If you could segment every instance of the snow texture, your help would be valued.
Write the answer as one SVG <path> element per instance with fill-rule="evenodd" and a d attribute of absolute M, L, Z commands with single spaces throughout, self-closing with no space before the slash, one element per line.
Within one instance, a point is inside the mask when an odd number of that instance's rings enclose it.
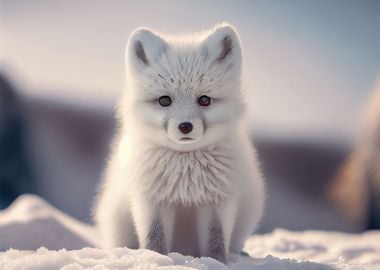
<path fill-rule="evenodd" d="M 72 270 L 87 269 L 169 269 L 208 269 L 212 270 L 221 269 L 235 269 L 244 270 L 248 269 L 269 270 L 274 269 L 278 270 L 297 269 L 303 270 L 356 269 L 380 269 L 380 231 L 372 231 L 361 234 L 350 234 L 316 231 L 294 232 L 278 229 L 270 234 L 253 236 L 246 242 L 245 251 L 253 257 L 246 257 L 230 254 L 228 266 L 210 258 L 195 258 L 171 252 L 167 257 L 148 250 L 135 250 L 124 248 L 105 250 L 98 249 L 98 237 L 93 227 L 75 220 L 56 209 L 40 198 L 32 195 L 24 195 L 19 198 L 7 209 L 0 213 L 0 251 L 0 270 L 29 269 L 47 270 L 54 269 Z"/>

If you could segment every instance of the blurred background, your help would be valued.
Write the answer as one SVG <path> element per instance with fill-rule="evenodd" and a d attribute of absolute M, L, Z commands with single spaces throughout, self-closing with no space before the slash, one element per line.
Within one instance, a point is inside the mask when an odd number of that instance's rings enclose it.
<path fill-rule="evenodd" d="M 115 131 L 114 108 L 117 100 L 124 89 L 124 50 L 129 35 L 136 27 L 145 26 L 162 32 L 179 33 L 204 30 L 224 21 L 231 23 L 239 30 L 244 50 L 244 88 L 252 105 L 249 109 L 252 138 L 257 146 L 268 185 L 268 205 L 259 232 L 267 232 L 278 226 L 294 230 L 313 229 L 352 231 L 380 228 L 379 202 L 380 186 L 380 173 L 374 173 L 365 166 L 380 167 L 380 128 L 380 113 L 370 114 L 375 120 L 368 124 L 359 117 L 366 108 L 380 77 L 380 0 L 309 0 L 224 1 L 216 0 L 172 1 L 72 0 L 0 0 L 0 208 L 4 208 L 20 194 L 27 192 L 38 194 L 60 209 L 86 222 L 90 222 L 91 207 L 109 149 L 110 140 Z M 379 142 L 372 147 L 364 134 L 376 134 L 371 137 Z M 371 108 L 380 107 L 380 96 Z"/>

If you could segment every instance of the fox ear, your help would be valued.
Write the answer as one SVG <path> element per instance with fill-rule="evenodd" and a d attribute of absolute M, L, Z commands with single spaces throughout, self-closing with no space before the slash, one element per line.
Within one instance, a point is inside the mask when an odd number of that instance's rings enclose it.
<path fill-rule="evenodd" d="M 130 37 L 127 47 L 126 54 L 127 65 L 130 64 L 134 65 L 136 67 L 145 67 L 150 66 L 156 62 L 163 53 L 165 53 L 168 48 L 168 44 L 160 37 L 151 31 L 144 28 L 140 28 L 135 31 Z"/>
<path fill-rule="evenodd" d="M 211 33 L 203 42 L 203 46 L 202 49 L 204 53 L 205 57 L 209 58 L 216 63 L 220 63 L 232 61 L 240 65 L 241 61 L 241 48 L 239 38 L 236 30 L 229 24 L 224 23 L 216 26 Z"/>

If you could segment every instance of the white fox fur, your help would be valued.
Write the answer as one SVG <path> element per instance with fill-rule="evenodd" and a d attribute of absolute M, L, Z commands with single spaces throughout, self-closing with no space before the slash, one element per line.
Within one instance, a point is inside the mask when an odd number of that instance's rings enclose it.
<path fill-rule="evenodd" d="M 120 104 L 119 113 L 121 125 L 97 202 L 94 216 L 107 248 L 126 246 L 130 248 L 148 248 L 163 253 L 175 251 L 194 256 L 210 256 L 225 262 L 229 252 L 239 253 L 246 239 L 255 229 L 262 215 L 264 204 L 264 185 L 244 120 L 244 100 L 241 90 L 241 70 L 242 60 L 240 42 L 236 31 L 230 25 L 222 24 L 207 32 L 181 37 L 165 37 L 146 29 L 138 29 L 130 37 L 126 52 L 127 89 Z M 192 123 L 193 130 L 185 136 L 177 127 L 184 122 Z M 196 101 L 203 94 L 211 98 L 210 106 L 200 106 Z M 173 103 L 167 107 L 160 106 L 158 99 L 162 96 L 169 96 Z"/>

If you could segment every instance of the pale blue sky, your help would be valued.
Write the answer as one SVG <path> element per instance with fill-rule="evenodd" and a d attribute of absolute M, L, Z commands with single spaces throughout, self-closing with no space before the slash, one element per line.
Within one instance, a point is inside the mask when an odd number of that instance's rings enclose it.
<path fill-rule="evenodd" d="M 0 55 L 4 67 L 13 71 L 23 84 L 29 87 L 27 94 L 45 96 L 89 105 L 112 106 L 122 90 L 124 78 L 123 59 L 125 44 L 129 33 L 138 26 L 146 26 L 165 32 L 177 33 L 206 29 L 219 22 L 228 21 L 239 29 L 244 48 L 244 74 L 245 88 L 252 99 L 252 114 L 254 123 L 264 129 L 274 131 L 313 134 L 333 133 L 336 137 L 344 134 L 350 137 L 355 131 L 357 115 L 380 76 L 380 0 L 317 0 L 209 1 L 144 1 L 68 0 L 63 1 L 39 0 L 2 0 L 2 48 Z"/>

